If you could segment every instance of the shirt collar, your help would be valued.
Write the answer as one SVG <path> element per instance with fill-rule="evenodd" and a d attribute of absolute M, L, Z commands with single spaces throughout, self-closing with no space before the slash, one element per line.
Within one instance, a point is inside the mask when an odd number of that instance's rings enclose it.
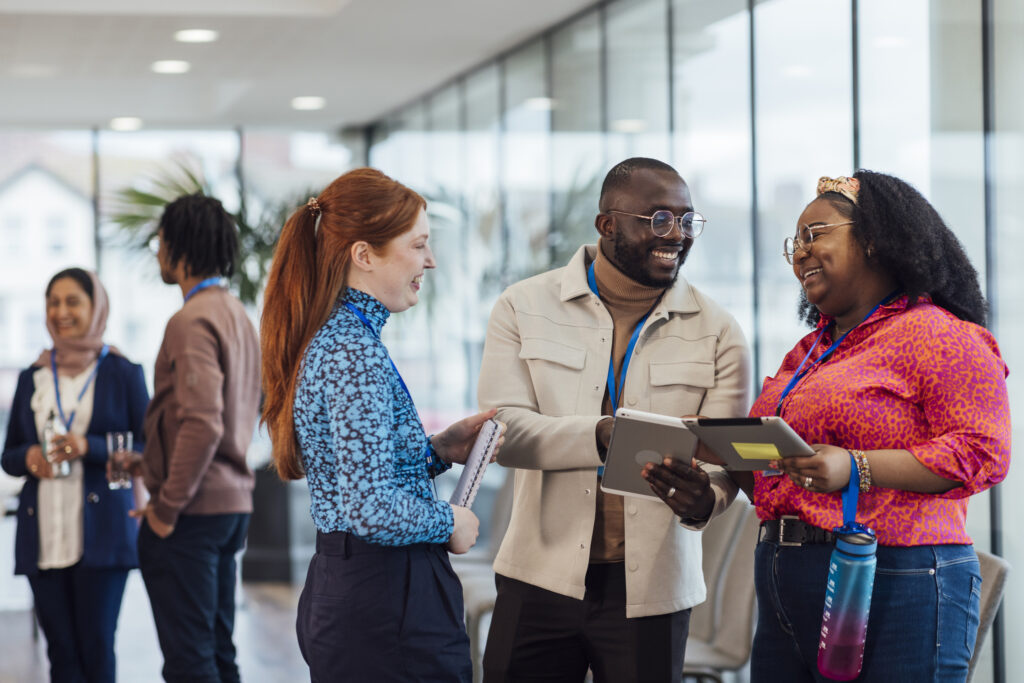
<path fill-rule="evenodd" d="M 375 333 L 379 336 L 382 329 L 390 315 L 390 311 L 380 302 L 372 296 L 360 290 L 352 288 L 347 288 L 339 303 L 350 303 L 360 310 L 370 323 Z"/>
<path fill-rule="evenodd" d="M 597 255 L 597 245 L 584 245 L 576 252 L 563 272 L 561 287 L 561 301 L 567 301 L 591 293 L 587 279 L 587 268 Z M 698 313 L 701 309 L 687 280 L 680 274 L 673 285 L 667 290 L 651 315 L 656 318 L 658 313 Z"/>
<path fill-rule="evenodd" d="M 861 324 L 877 321 L 900 313 L 911 306 L 907 294 L 900 294 L 891 300 L 881 305 L 865 320 Z M 835 318 L 821 313 L 816 329 L 820 329 L 831 325 Z M 915 304 L 922 303 L 931 303 L 931 296 L 925 292 L 917 296 Z"/>

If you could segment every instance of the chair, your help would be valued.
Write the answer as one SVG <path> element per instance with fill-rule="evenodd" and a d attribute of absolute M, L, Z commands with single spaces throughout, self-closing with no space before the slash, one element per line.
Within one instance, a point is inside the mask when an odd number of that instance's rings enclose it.
<path fill-rule="evenodd" d="M 978 550 L 978 555 L 982 580 L 980 606 L 980 621 L 973 655 L 970 662 L 967 680 L 972 680 L 978 662 L 979 654 L 1000 606 L 1006 585 L 1006 581 L 1010 566 L 1006 559 Z"/>
<path fill-rule="evenodd" d="M 683 677 L 697 680 L 701 683 L 708 681 L 723 683 L 722 674 L 727 671 L 737 671 L 747 664 L 751 651 L 755 618 L 754 567 L 754 554 L 759 526 L 755 508 L 743 499 L 734 502 L 725 513 L 711 522 L 704 532 L 703 539 L 705 580 L 708 585 L 707 601 L 694 608 L 691 614 L 691 627 L 686 648 Z"/>

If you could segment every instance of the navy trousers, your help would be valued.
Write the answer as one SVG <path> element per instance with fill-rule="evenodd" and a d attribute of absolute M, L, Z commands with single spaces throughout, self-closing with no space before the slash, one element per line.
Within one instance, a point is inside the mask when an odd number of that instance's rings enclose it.
<path fill-rule="evenodd" d="M 472 673 L 468 637 L 465 628 L 461 585 L 442 546 L 434 544 L 389 547 L 371 544 L 343 531 L 328 534 L 318 533 L 316 549 L 299 602 L 296 626 L 300 650 L 310 669 L 311 683 L 346 681 L 371 681 L 375 683 L 444 682 L 471 683 Z"/>
<path fill-rule="evenodd" d="M 128 573 L 128 569 L 83 567 L 80 563 L 68 568 L 41 571 L 28 577 L 34 596 L 36 615 L 47 642 L 47 650 L 51 668 L 51 680 L 59 683 L 100 682 L 114 682 L 116 674 L 114 647 L 116 626 Z"/>
<path fill-rule="evenodd" d="M 141 525 L 138 542 L 139 564 L 149 597 L 164 661 L 163 676 L 167 682 L 216 683 L 240 681 L 235 659 L 236 653 L 232 638 L 235 609 L 236 564 L 235 555 L 243 546 L 249 522 L 249 514 L 222 514 L 218 515 L 181 515 L 172 534 L 165 539 L 157 537 L 145 522 Z"/>

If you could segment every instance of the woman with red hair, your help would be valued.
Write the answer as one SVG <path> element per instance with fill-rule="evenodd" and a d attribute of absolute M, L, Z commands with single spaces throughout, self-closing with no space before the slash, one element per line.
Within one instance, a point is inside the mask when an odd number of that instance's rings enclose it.
<path fill-rule="evenodd" d="M 416 305 L 425 271 L 434 267 L 424 198 L 375 169 L 363 168 L 342 175 L 286 222 L 277 246 L 266 292 L 261 330 L 265 422 L 269 426 L 277 470 L 283 479 L 307 478 L 312 500 L 311 513 L 318 530 L 316 548 L 299 603 L 297 625 L 299 644 L 314 681 L 471 681 L 471 666 L 460 585 L 446 553 L 465 553 L 477 540 L 479 521 L 470 510 L 437 500 L 430 479 L 456 463 L 464 463 L 480 427 L 495 411 L 469 416 L 428 439 L 406 386 L 379 336 L 388 316 Z"/>

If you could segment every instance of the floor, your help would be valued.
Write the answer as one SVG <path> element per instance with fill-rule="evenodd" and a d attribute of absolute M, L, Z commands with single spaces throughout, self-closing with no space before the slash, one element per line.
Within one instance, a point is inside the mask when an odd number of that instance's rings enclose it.
<path fill-rule="evenodd" d="M 297 647 L 294 624 L 299 588 L 288 584 L 248 583 L 241 586 L 236 617 L 235 638 L 242 679 L 250 681 L 308 681 L 308 672 Z M 30 608 L 31 596 L 26 579 L 5 574 L 0 578 L 2 602 L 0 608 L 0 683 L 45 683 L 49 680 L 45 638 L 40 634 L 35 640 Z M 129 576 L 118 628 L 116 645 L 118 680 L 139 683 L 159 683 L 162 660 L 148 600 L 140 575 L 136 569 Z"/>

